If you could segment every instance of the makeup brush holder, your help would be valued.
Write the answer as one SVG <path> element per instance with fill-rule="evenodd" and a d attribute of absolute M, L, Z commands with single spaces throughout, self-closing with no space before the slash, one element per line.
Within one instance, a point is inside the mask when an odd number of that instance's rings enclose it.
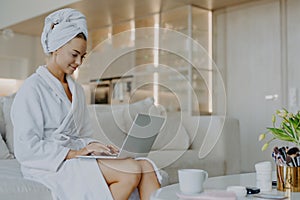
<path fill-rule="evenodd" d="M 276 167 L 277 179 L 277 190 L 282 191 L 288 191 L 286 190 L 293 192 L 300 192 L 300 167 L 293 167 L 277 165 Z"/>

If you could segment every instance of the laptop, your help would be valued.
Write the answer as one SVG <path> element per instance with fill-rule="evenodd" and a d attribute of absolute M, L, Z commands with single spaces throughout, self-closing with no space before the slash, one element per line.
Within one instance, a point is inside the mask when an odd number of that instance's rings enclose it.
<path fill-rule="evenodd" d="M 77 156 L 78 158 L 105 159 L 122 159 L 130 157 L 133 158 L 142 157 L 146 157 L 150 151 L 154 142 L 164 123 L 165 119 L 164 117 L 139 113 L 141 114 L 137 114 L 127 135 L 120 149 L 118 154 L 114 155 L 95 155 Z"/>

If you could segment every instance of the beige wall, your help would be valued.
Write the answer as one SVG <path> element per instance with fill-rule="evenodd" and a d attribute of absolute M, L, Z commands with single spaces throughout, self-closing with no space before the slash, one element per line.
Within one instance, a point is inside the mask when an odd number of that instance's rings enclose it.
<path fill-rule="evenodd" d="M 214 14 L 214 40 L 215 53 L 214 58 L 222 73 L 225 81 L 227 97 L 227 114 L 240 120 L 241 135 L 242 171 L 253 171 L 255 162 L 266 160 L 272 160 L 271 155 L 272 147 L 276 146 L 275 142 L 266 152 L 261 152 L 262 143 L 258 142 L 258 138 L 259 134 L 266 131 L 266 127 L 271 125 L 271 117 L 275 110 L 284 107 L 294 111 L 299 110 L 299 94 L 300 84 L 298 79 L 300 72 L 299 64 L 300 40 L 300 26 L 299 19 L 300 1 L 296 0 L 264 0 L 239 6 L 216 11 Z M 265 96 L 279 94 L 278 100 L 266 100 Z"/>
<path fill-rule="evenodd" d="M 24 79 L 34 72 L 37 66 L 44 63 L 44 56 L 40 42 L 40 38 L 26 35 L 15 34 L 12 38 L 5 39 L 2 37 L 0 37 L 0 78 L 5 78 Z"/>
<path fill-rule="evenodd" d="M 300 11 L 300 1 L 296 0 L 287 0 L 287 7 L 286 5 L 287 13 L 287 22 L 286 26 L 288 31 L 287 32 L 287 68 L 288 66 L 287 75 L 287 83 L 288 87 L 287 96 L 291 95 L 294 89 L 296 90 L 296 101 L 289 99 L 288 101 L 290 109 L 294 110 L 298 110 L 300 107 L 300 83 L 299 79 L 300 73 L 300 64 L 299 60 L 300 48 Z"/>

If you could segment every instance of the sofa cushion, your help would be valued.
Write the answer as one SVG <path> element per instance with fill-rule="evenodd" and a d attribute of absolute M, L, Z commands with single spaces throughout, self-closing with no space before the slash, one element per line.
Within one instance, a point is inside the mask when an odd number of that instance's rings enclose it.
<path fill-rule="evenodd" d="M 0 199 L 11 200 L 11 199 L 16 200 L 53 200 L 51 192 L 47 187 L 40 183 L 26 179 L 24 179 L 21 173 L 20 165 L 16 159 L 9 160 L 1 160 L 0 163 Z M 161 187 L 168 185 L 168 175 L 165 171 L 161 170 L 159 172 L 162 177 Z"/>
<path fill-rule="evenodd" d="M 93 127 L 96 132 L 94 138 L 105 143 L 110 143 L 114 144 L 119 147 L 121 146 L 132 124 L 135 117 L 138 113 L 146 113 L 156 115 L 160 115 L 160 110 L 154 106 L 154 102 L 152 98 L 148 98 L 131 104 L 127 104 L 109 105 L 105 104 L 89 105 L 88 107 L 91 115 Z M 166 118 L 166 122 L 163 127 L 156 140 L 151 150 L 187 150 L 190 144 L 190 140 L 189 136 L 186 131 L 181 122 L 181 116 L 179 112 L 168 114 Z"/>
<path fill-rule="evenodd" d="M 6 144 L 3 140 L 1 134 L 0 135 L 0 159 L 7 159 L 12 158 L 12 155 L 10 154 Z"/>
<path fill-rule="evenodd" d="M 118 125 L 118 123 L 114 117 L 114 113 L 119 112 L 121 112 L 121 110 L 102 110 L 104 109 L 100 107 L 102 106 L 94 105 L 89 105 L 88 108 L 91 118 L 92 127 L 94 130 L 94 134 L 93 138 L 107 144 L 113 144 L 119 147 L 122 143 L 126 135 Z"/>
<path fill-rule="evenodd" d="M 38 199 L 39 200 L 52 200 L 52 195 L 49 189 L 43 185 L 37 182 L 29 180 L 23 178 L 20 168 L 20 165 L 16 159 L 11 159 L 9 160 L 0 160 L 0 199 L 7 199 L 22 200 L 27 199 L 34 200 Z"/>
<path fill-rule="evenodd" d="M 4 96 L 3 103 L 3 111 L 5 123 L 5 130 L 6 128 L 5 138 L 4 138 L 5 140 L 10 153 L 14 154 L 13 137 L 13 127 L 10 116 L 10 112 L 11 108 L 15 95 L 14 93 L 13 95 L 5 97 Z"/>
<path fill-rule="evenodd" d="M 5 131 L 6 133 L 5 128 L 5 123 L 3 111 L 3 101 L 5 97 L 0 97 L 0 128 L 1 136 L 4 137 L 5 135 Z"/>
<path fill-rule="evenodd" d="M 210 177 L 217 176 L 221 176 L 227 174 L 228 166 L 226 162 L 227 156 L 219 149 L 217 149 L 212 152 L 211 156 L 207 156 L 206 158 L 200 159 L 198 155 L 199 153 L 198 151 L 194 150 L 180 151 L 176 151 L 172 150 L 168 151 L 150 152 L 149 158 L 154 161 L 159 169 L 161 168 L 168 173 L 169 177 L 169 184 L 178 183 L 178 169 L 191 168 L 199 169 L 203 169 L 207 171 Z M 217 154 L 221 155 L 217 157 L 214 156 Z M 240 173 L 238 171 L 234 173 Z"/>
<path fill-rule="evenodd" d="M 91 118 L 92 125 L 95 132 L 94 138 L 105 143 L 111 143 L 119 147 L 121 146 L 129 130 L 132 123 L 134 117 L 139 113 L 149 113 L 152 106 L 154 106 L 152 98 L 148 98 L 141 101 L 136 102 L 132 104 L 123 104 L 113 105 L 103 104 L 89 105 L 88 107 Z"/>
<path fill-rule="evenodd" d="M 154 150 L 186 150 L 189 148 L 190 144 L 190 139 L 188 134 L 186 130 L 182 124 L 182 118 L 180 112 L 175 112 L 177 113 L 168 113 L 167 118 L 166 116 L 166 121 L 154 144 L 152 148 Z"/>
<path fill-rule="evenodd" d="M 144 100 L 122 106 L 122 113 L 119 117 L 119 121 L 123 123 L 120 123 L 120 127 L 123 131 L 128 132 L 134 120 L 134 119 L 138 113 L 150 114 L 155 115 L 160 115 L 160 111 L 159 110 L 154 104 L 154 99 L 152 98 L 146 98 Z"/>

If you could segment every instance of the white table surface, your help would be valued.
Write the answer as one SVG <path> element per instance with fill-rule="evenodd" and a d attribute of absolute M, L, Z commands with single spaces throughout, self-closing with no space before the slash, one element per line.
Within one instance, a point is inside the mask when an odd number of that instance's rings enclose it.
<path fill-rule="evenodd" d="M 256 186 L 256 178 L 255 173 L 248 173 L 244 174 L 241 174 L 224 176 L 214 177 L 208 178 L 204 185 L 204 188 L 209 190 L 210 189 L 225 190 L 229 186 Z M 174 184 L 159 189 L 151 195 L 151 200 L 176 200 L 181 199 L 177 197 L 176 192 L 180 192 L 178 184 Z M 266 193 L 265 191 L 264 194 L 275 194 L 288 196 L 290 200 L 300 200 L 300 192 L 296 193 L 281 192 L 276 190 L 276 188 L 270 192 Z M 256 198 L 250 195 L 246 197 L 238 198 L 238 200 L 249 199 L 262 199 L 260 198 Z"/>

